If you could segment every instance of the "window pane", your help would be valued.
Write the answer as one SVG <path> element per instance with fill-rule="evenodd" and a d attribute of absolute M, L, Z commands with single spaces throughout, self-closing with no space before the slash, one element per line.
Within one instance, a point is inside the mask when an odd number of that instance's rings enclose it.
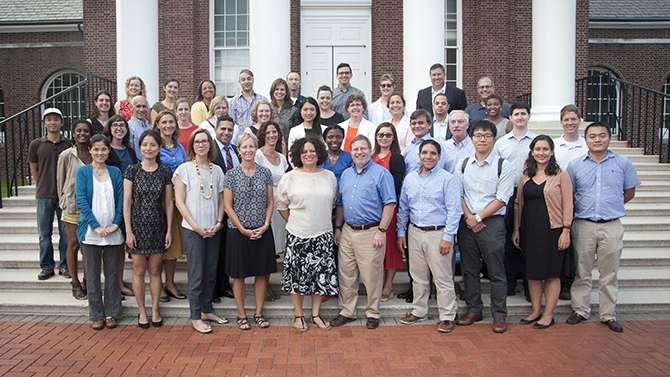
<path fill-rule="evenodd" d="M 240 31 L 247 31 L 248 29 L 248 16 L 246 15 L 239 15 L 241 16 L 237 16 L 237 30 Z"/>
<path fill-rule="evenodd" d="M 237 41 L 237 46 L 241 47 L 245 47 L 248 46 L 248 32 L 238 32 Z"/>
<path fill-rule="evenodd" d="M 447 65 L 446 68 L 446 80 L 456 80 L 456 71 L 457 73 L 456 66 L 454 65 Z"/>
<path fill-rule="evenodd" d="M 225 14 L 234 14 L 235 12 L 235 0 L 226 0 L 225 3 Z"/>
<path fill-rule="evenodd" d="M 217 47 L 224 47 L 224 33 L 222 32 L 217 32 L 215 33 L 214 34 L 214 46 Z"/>
<path fill-rule="evenodd" d="M 224 17 L 222 16 L 215 16 L 214 19 L 214 30 L 217 31 L 223 31 L 224 29 Z"/>
<path fill-rule="evenodd" d="M 457 46 L 457 32 L 455 31 L 447 31 L 446 34 L 446 45 L 449 46 Z"/>
<path fill-rule="evenodd" d="M 235 43 L 236 41 L 235 36 L 235 32 L 226 32 L 225 35 L 225 47 L 235 47 Z"/>
<path fill-rule="evenodd" d="M 236 21 L 235 23 L 236 17 L 234 16 L 226 16 L 225 19 L 225 30 L 228 31 L 232 31 L 236 29 Z"/>
<path fill-rule="evenodd" d="M 244 14 L 248 13 L 247 6 L 247 0 L 238 0 L 237 3 L 237 13 L 240 14 Z"/>
<path fill-rule="evenodd" d="M 457 0 L 446 0 L 445 8 L 447 13 L 456 13 L 457 11 Z"/>
<path fill-rule="evenodd" d="M 449 64 L 456 64 L 457 62 L 457 50 L 455 49 L 447 49 L 446 52 L 446 63 Z"/>

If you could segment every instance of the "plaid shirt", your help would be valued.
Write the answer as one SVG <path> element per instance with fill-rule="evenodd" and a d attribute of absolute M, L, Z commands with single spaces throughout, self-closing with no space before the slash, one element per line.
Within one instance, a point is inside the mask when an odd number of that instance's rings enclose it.
<path fill-rule="evenodd" d="M 267 100 L 267 98 L 253 91 L 253 95 L 251 103 L 248 102 L 241 92 L 233 98 L 230 102 L 230 115 L 233 119 L 236 124 L 244 127 L 244 129 L 256 123 L 252 121 L 250 113 L 252 106 L 257 102 L 263 99 Z"/>

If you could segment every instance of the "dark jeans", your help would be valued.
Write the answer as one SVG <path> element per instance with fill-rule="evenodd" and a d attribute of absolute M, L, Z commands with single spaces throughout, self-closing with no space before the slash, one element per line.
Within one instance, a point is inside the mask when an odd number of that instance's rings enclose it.
<path fill-rule="evenodd" d="M 201 313 L 212 313 L 212 299 L 216 276 L 220 245 L 221 231 L 217 232 L 215 236 L 210 238 L 204 238 L 195 232 L 184 227 L 183 231 L 185 251 L 187 258 L 188 290 L 188 296 L 190 311 L 190 319 L 195 320 L 201 319 Z"/>
<path fill-rule="evenodd" d="M 91 321 L 103 320 L 107 317 L 113 317 L 117 318 L 122 316 L 122 299 L 118 277 L 119 254 L 123 253 L 122 245 L 102 246 L 87 245 L 82 243 L 81 249 L 87 274 L 87 292 L 89 307 L 89 317 Z M 100 277 L 101 271 L 101 261 L 104 272 L 105 281 L 104 294 L 104 301 Z"/>
<path fill-rule="evenodd" d="M 522 251 L 515 246 L 514 245 L 511 240 L 514 228 L 514 204 L 517 194 L 517 188 L 515 188 L 512 196 L 509 200 L 506 208 L 505 223 L 506 232 L 505 237 L 505 255 L 504 264 L 506 273 L 507 287 L 507 291 L 510 295 L 515 294 L 515 290 L 517 285 L 517 279 L 521 278 L 525 294 L 529 294 L 527 280 L 525 276 L 525 263 Z"/>
<path fill-rule="evenodd" d="M 486 226 L 482 231 L 475 233 L 467 227 L 465 221 L 461 220 L 458 232 L 462 268 L 465 284 L 465 299 L 469 312 L 478 315 L 482 314 L 483 308 L 481 297 L 481 284 L 480 279 L 481 259 L 483 258 L 488 268 L 491 287 L 491 313 L 494 318 L 505 318 L 507 314 L 506 304 L 507 282 L 505 277 L 504 258 L 504 241 L 505 233 L 504 218 L 500 216 L 492 216 L 482 220 Z"/>
<path fill-rule="evenodd" d="M 53 246 L 52 239 L 54 214 L 57 218 L 60 238 L 59 243 L 59 253 L 60 257 L 59 264 L 59 268 L 67 268 L 67 253 L 68 239 L 65 224 L 61 219 L 62 212 L 60 208 L 58 199 L 54 199 L 36 198 L 37 224 L 39 239 L 39 247 L 40 269 L 55 269 L 55 262 L 53 256 Z"/>

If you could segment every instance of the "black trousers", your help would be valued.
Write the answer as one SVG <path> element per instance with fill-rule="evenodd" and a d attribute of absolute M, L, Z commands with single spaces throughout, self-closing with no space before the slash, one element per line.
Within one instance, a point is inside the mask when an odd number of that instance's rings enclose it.
<path fill-rule="evenodd" d="M 511 239 L 514 228 L 514 204 L 517 194 L 517 188 L 515 188 L 512 196 L 509 200 L 506 207 L 505 224 L 506 233 L 505 246 L 505 257 L 504 261 L 507 283 L 507 291 L 508 295 L 514 295 L 517 284 L 517 279 L 522 279 L 524 291 L 529 294 L 525 270 L 525 264 L 522 251 L 515 246 L 512 242 Z"/>

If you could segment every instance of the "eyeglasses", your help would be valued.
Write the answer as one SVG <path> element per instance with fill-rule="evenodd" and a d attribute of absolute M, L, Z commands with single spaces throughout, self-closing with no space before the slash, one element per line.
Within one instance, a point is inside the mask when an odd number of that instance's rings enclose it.
<path fill-rule="evenodd" d="M 338 75 L 349 75 L 352 73 L 349 71 L 346 71 L 342 72 L 337 72 Z"/>
<path fill-rule="evenodd" d="M 479 134 L 474 134 L 472 137 L 473 140 L 477 141 L 482 139 L 483 138 L 487 140 L 488 141 L 490 141 L 494 139 L 494 137 L 493 135 L 488 133 L 486 134 L 481 134 L 477 133 Z"/>
<path fill-rule="evenodd" d="M 393 86 L 393 84 L 382 83 L 381 85 L 380 83 L 380 87 L 383 88 L 392 88 Z"/>
<path fill-rule="evenodd" d="M 124 128 L 126 127 L 124 123 L 120 122 L 121 123 L 115 123 L 111 124 L 110 128 Z"/>
<path fill-rule="evenodd" d="M 209 141 L 207 140 L 196 140 L 198 141 L 194 141 L 194 145 L 198 146 L 203 145 L 208 145 L 209 143 Z"/>
<path fill-rule="evenodd" d="M 386 138 L 388 139 L 392 139 L 394 135 L 391 133 L 378 133 L 376 136 L 380 139 Z"/>
<path fill-rule="evenodd" d="M 494 86 L 490 85 L 485 85 L 481 86 L 478 86 L 479 89 L 490 89 Z"/>

